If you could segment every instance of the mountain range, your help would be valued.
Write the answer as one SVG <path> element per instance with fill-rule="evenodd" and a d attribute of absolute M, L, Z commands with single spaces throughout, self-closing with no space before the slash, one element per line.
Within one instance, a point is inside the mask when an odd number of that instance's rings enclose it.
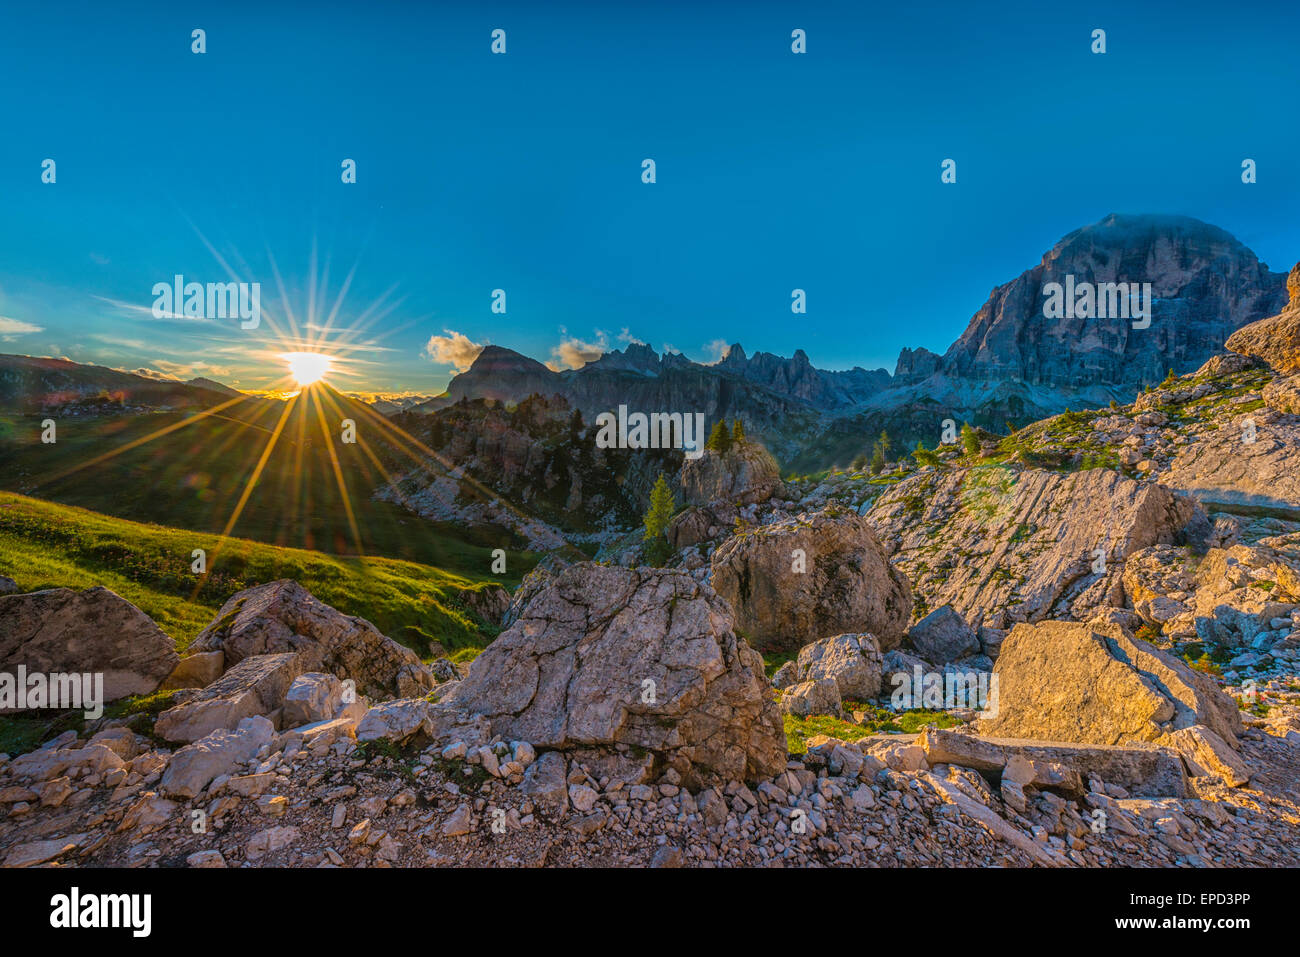
<path fill-rule="evenodd" d="M 736 342 L 720 362 L 701 365 L 675 353 L 660 355 L 643 343 L 612 351 L 576 370 L 558 371 L 510 349 L 487 345 L 468 370 L 453 378 L 445 395 L 412 408 L 430 413 L 457 401 L 483 399 L 517 403 L 531 395 L 562 396 L 589 419 L 620 404 L 645 410 L 703 411 L 709 420 L 738 418 L 789 467 L 814 469 L 848 461 L 883 429 L 908 446 L 921 439 L 933 446 L 945 417 L 1000 430 L 1076 406 L 1102 406 L 1112 400 L 1129 401 L 1144 387 L 1162 381 L 1169 371 L 1186 374 L 1222 350 L 1226 338 L 1238 328 L 1280 311 L 1287 301 L 1285 273 L 1271 272 L 1251 250 L 1222 229 L 1188 217 L 1114 214 L 1061 238 L 1032 269 L 995 288 L 943 356 L 922 348 L 903 348 L 892 374 L 885 369 L 832 371 L 815 368 L 802 350 L 787 358 L 760 351 L 750 355 Z M 1127 319 L 1096 317 L 1049 319 L 1044 315 L 1045 287 L 1068 280 L 1073 284 L 1119 282 L 1151 284 L 1150 326 L 1138 329 Z"/>

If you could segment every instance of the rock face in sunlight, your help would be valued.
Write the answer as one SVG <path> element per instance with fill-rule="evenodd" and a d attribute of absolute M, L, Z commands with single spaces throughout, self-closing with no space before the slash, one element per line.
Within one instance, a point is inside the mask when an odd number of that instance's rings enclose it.
<path fill-rule="evenodd" d="M 683 464 L 679 478 L 687 504 L 700 505 L 721 501 L 736 505 L 745 505 L 763 502 L 783 490 L 778 465 L 771 455 L 756 442 L 745 442 L 723 454 L 708 449 L 698 459 L 687 459 Z"/>
<path fill-rule="evenodd" d="M 15 674 L 21 665 L 29 673 L 102 673 L 104 701 L 114 701 L 126 696 L 152 693 L 180 662 L 172 640 L 141 610 L 103 586 L 79 592 L 64 588 L 0 596 L 0 672 Z"/>
<path fill-rule="evenodd" d="M 367 620 L 345 615 L 319 601 L 293 580 L 280 580 L 241 591 L 225 602 L 216 620 L 193 641 L 191 652 L 224 651 L 227 669 L 252 656 L 294 652 L 302 657 L 302 671 L 322 671 L 355 681 L 358 692 L 375 697 L 389 697 L 433 689 L 435 681 L 416 653 L 383 635 Z"/>
<path fill-rule="evenodd" d="M 1186 663 L 1127 633 L 1121 626 L 1106 622 L 1052 622 L 1016 625 L 1004 643 L 993 674 L 999 679 L 997 715 L 981 723 L 981 731 L 987 735 L 1112 745 L 1137 741 L 1154 742 L 1165 734 L 1203 724 L 1234 748 L 1243 729 L 1236 705 L 1207 675 L 1193 670 Z"/>
<path fill-rule="evenodd" d="M 1296 263 L 1288 276 L 1287 285 L 1289 302 L 1278 315 L 1251 323 L 1235 332 L 1226 342 L 1227 349 L 1262 359 L 1278 372 L 1292 374 L 1300 372 L 1300 263 Z"/>

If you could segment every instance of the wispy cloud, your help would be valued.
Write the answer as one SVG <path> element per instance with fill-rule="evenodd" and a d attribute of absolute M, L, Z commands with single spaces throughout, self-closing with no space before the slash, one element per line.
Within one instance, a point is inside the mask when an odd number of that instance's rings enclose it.
<path fill-rule="evenodd" d="M 11 342 L 16 341 L 19 336 L 42 332 L 44 328 L 28 322 L 7 317 L 0 316 L 0 341 Z"/>
<path fill-rule="evenodd" d="M 216 321 L 203 317 L 186 316 L 172 312 L 164 312 L 159 316 L 154 316 L 153 305 L 142 305 L 96 295 L 93 298 L 110 305 L 123 314 L 137 318 L 157 319 L 181 321 L 191 323 L 204 323 Z"/>

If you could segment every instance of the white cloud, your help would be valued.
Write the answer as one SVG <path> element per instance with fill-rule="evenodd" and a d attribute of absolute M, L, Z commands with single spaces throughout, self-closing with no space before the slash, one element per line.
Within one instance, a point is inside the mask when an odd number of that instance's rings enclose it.
<path fill-rule="evenodd" d="M 476 343 L 461 333 L 448 329 L 444 329 L 446 335 L 430 337 L 425 348 L 425 354 L 436 363 L 450 365 L 458 372 L 466 371 L 484 348 L 484 344 Z"/>
<path fill-rule="evenodd" d="M 629 329 L 625 326 L 617 337 L 618 341 L 629 344 L 646 345 L 645 341 L 631 335 Z"/>
<path fill-rule="evenodd" d="M 704 364 L 709 365 L 715 364 L 725 359 L 729 352 L 731 345 L 722 339 L 716 339 L 704 345 L 704 349 L 708 358 Z"/>
<path fill-rule="evenodd" d="M 0 316 L 0 341 L 12 342 L 22 335 L 43 332 L 44 328 L 21 320 Z"/>
<path fill-rule="evenodd" d="M 595 360 L 608 351 L 609 345 L 608 338 L 604 332 L 598 330 L 594 341 L 589 342 L 573 337 L 567 337 L 551 350 L 551 360 L 545 364 L 554 371 L 560 371 L 566 368 L 577 369 Z M 561 327 L 562 334 L 566 331 Z"/>

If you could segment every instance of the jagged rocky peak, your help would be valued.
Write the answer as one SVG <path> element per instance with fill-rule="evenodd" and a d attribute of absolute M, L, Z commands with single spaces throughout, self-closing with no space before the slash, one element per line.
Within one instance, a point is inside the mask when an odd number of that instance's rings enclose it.
<path fill-rule="evenodd" d="M 1286 298 L 1283 275 L 1270 272 L 1247 247 L 1219 228 L 1188 217 L 1114 214 L 1069 234 L 1053 246 L 1038 265 L 996 289 L 942 359 L 945 373 L 986 380 L 1000 378 L 1050 386 L 1076 387 L 1099 381 L 1130 388 L 1162 379 L 1170 368 L 1180 373 L 1193 370 L 1222 349 L 1227 336 L 1244 325 L 1279 311 Z M 1064 317 L 1049 317 L 1045 309 L 1051 282 L 1077 289 L 1112 282 L 1150 286 L 1150 320 L 1112 315 L 1098 298 L 1091 309 L 1069 309 Z"/>
<path fill-rule="evenodd" d="M 915 349 L 904 347 L 899 354 L 894 374 L 894 385 L 904 385 L 922 381 L 940 370 L 942 361 L 940 356 L 923 347 Z"/>

